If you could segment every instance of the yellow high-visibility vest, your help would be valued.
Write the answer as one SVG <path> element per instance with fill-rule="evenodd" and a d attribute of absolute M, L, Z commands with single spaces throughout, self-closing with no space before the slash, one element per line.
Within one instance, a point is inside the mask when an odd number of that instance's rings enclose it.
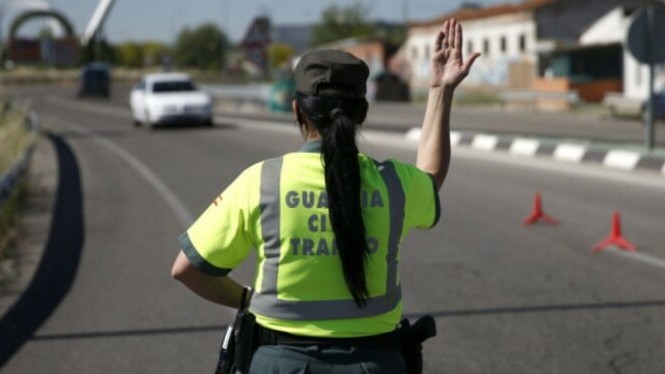
<path fill-rule="evenodd" d="M 239 265 L 255 247 L 258 264 L 250 310 L 262 326 L 298 335 L 325 337 L 354 337 L 374 335 L 392 331 L 402 317 L 402 299 L 398 268 L 400 242 L 411 228 L 430 228 L 439 220 L 438 194 L 431 176 L 412 165 L 393 160 L 380 163 L 363 154 L 359 154 L 362 214 L 366 229 L 366 241 L 370 253 L 365 264 L 366 283 L 371 297 L 363 308 L 356 305 L 346 285 L 327 208 L 328 204 L 321 155 L 315 143 L 308 143 L 303 150 L 258 163 L 248 168 L 222 192 L 186 232 L 179 236 L 181 247 L 192 264 L 207 274 L 223 276 Z"/>

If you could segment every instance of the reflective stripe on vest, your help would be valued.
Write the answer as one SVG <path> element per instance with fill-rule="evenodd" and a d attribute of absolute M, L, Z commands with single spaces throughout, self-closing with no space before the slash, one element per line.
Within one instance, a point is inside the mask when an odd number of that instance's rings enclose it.
<path fill-rule="evenodd" d="M 395 308 L 402 299 L 401 286 L 398 282 L 398 272 L 397 261 L 399 241 L 402 234 L 405 204 L 405 198 L 402 186 L 393 164 L 388 162 L 377 165 L 387 188 L 390 205 L 390 228 L 388 244 L 386 294 L 369 298 L 365 307 L 358 307 L 353 299 L 310 301 L 282 300 L 278 298 L 277 282 L 281 246 L 280 235 L 280 180 L 282 164 L 282 157 L 265 161 L 262 166 L 260 196 L 261 222 L 265 257 L 261 289 L 260 293 L 254 292 L 250 305 L 250 310 L 264 316 L 287 320 L 315 320 L 371 317 L 389 312 Z"/>

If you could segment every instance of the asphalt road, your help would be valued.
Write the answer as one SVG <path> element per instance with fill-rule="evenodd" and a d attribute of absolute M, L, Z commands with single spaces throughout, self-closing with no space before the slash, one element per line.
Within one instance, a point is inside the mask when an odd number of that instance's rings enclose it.
<path fill-rule="evenodd" d="M 616 172 L 589 165 L 568 165 L 540 159 L 520 159 L 507 155 L 455 149 L 449 178 L 441 193 L 442 218 L 436 229 L 413 232 L 402 245 L 401 274 L 407 315 L 413 317 L 427 313 L 436 316 L 439 334 L 424 347 L 426 373 L 665 373 L 662 353 L 665 346 L 665 178 L 649 174 Z M 212 371 L 222 327 L 230 321 L 231 311 L 198 299 L 170 277 L 170 266 L 177 252 L 177 235 L 242 169 L 259 160 L 297 149 L 302 142 L 293 125 L 243 119 L 219 118 L 214 128 L 179 128 L 151 131 L 133 128 L 123 99 L 77 101 L 71 89 L 28 90 L 58 156 L 61 178 L 52 232 L 44 250 L 48 260 L 39 270 L 41 286 L 50 290 L 29 305 L 44 312 L 42 324 L 37 313 L 21 314 L 22 324 L 34 324 L 34 330 L 0 370 L 9 373 L 172 373 Z M 362 149 L 380 159 L 390 157 L 413 161 L 416 147 L 398 133 L 375 133 L 368 130 L 362 137 Z M 612 250 L 593 254 L 589 248 L 608 234 L 612 212 L 622 213 L 624 235 L 640 248 L 636 255 Z M 521 221 L 530 213 L 533 195 L 541 191 L 546 212 L 562 221 L 558 226 L 539 225 L 524 227 Z M 249 283 L 253 270 L 248 262 L 232 274 Z"/>

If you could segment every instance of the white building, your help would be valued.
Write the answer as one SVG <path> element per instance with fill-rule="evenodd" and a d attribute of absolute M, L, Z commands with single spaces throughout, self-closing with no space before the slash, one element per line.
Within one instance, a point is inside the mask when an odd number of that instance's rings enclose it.
<path fill-rule="evenodd" d="M 477 51 L 482 53 L 464 84 L 469 85 L 494 87 L 499 89 L 520 90 L 532 89 L 536 85 L 541 89 L 558 86 L 562 79 L 567 81 L 562 85 L 580 89 L 597 101 L 597 90 L 610 89 L 602 85 L 589 86 L 590 82 L 613 80 L 611 87 L 620 86 L 622 64 L 620 60 L 607 68 L 597 62 L 608 54 L 614 61 L 621 49 L 615 45 L 613 49 L 584 49 L 579 37 L 584 35 L 589 45 L 599 43 L 607 38 L 619 38 L 621 33 L 616 30 L 603 30 L 616 26 L 616 21 L 609 12 L 618 7 L 627 7 L 642 4 L 643 0 L 524 0 L 520 2 L 483 7 L 469 5 L 429 21 L 410 23 L 404 52 L 410 69 L 409 81 L 412 90 L 416 95 L 427 89 L 429 63 L 435 38 L 445 19 L 455 18 L 462 23 L 464 30 L 464 55 Z M 559 81 L 554 85 L 547 81 L 551 79 Z"/>
<path fill-rule="evenodd" d="M 620 45 L 622 49 L 622 58 L 623 72 L 622 83 L 624 96 L 635 99 L 644 100 L 648 96 L 649 78 L 649 70 L 648 65 L 643 64 L 636 60 L 630 52 L 627 43 L 627 37 L 629 29 L 633 19 L 638 13 L 637 8 L 633 7 L 617 7 L 609 12 L 595 23 L 585 32 L 580 36 L 580 45 L 587 47 L 599 46 Z M 655 79 L 656 89 L 663 89 L 665 84 L 665 65 L 661 64 L 656 66 L 655 73 Z"/>
<path fill-rule="evenodd" d="M 407 60 L 411 68 L 411 86 L 413 91 L 421 91 L 427 87 L 429 74 L 429 66 L 434 40 L 445 19 L 454 18 L 462 23 L 464 31 L 464 52 L 467 56 L 472 52 L 481 52 L 482 56 L 477 61 L 465 84 L 474 85 L 509 86 L 530 86 L 530 78 L 536 74 L 537 54 L 536 50 L 537 28 L 534 10 L 544 5 L 552 2 L 552 0 L 539 0 L 516 4 L 501 5 L 483 8 L 473 7 L 466 7 L 429 21 L 410 24 L 407 40 L 405 44 Z"/>

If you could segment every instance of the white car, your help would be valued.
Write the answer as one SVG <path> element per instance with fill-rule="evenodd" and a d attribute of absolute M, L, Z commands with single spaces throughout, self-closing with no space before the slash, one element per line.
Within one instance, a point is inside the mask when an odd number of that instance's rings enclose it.
<path fill-rule="evenodd" d="M 196 87 L 189 75 L 182 73 L 155 73 L 145 75 L 133 88 L 130 95 L 130 105 L 133 121 L 136 126 L 144 124 L 150 127 L 157 125 L 176 123 L 189 124 L 212 125 L 212 102 L 210 96 Z"/>

